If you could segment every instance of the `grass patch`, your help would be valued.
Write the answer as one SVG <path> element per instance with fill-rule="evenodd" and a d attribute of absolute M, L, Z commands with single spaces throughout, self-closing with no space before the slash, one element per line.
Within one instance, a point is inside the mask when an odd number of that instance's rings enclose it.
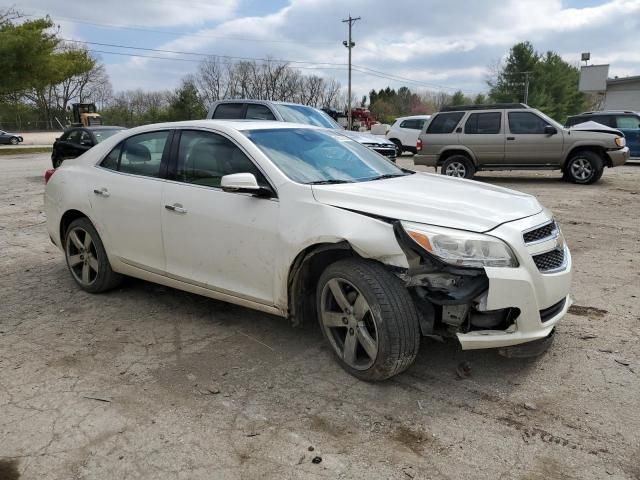
<path fill-rule="evenodd" d="M 23 147 L 19 148 L 0 148 L 0 156 L 17 155 L 28 154 L 45 153 L 49 153 L 52 151 L 52 147 L 35 147 L 31 148 L 27 147 Z"/>

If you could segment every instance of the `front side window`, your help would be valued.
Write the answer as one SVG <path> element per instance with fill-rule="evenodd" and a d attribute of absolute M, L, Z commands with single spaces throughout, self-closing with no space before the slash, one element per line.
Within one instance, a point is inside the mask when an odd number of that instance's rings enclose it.
<path fill-rule="evenodd" d="M 298 183 L 341 183 L 372 180 L 394 176 L 403 176 L 408 174 L 380 155 L 368 148 L 335 131 L 326 129 L 292 128 L 281 128 L 277 129 L 261 129 L 244 132 L 247 137 L 262 150 L 269 159 L 289 178 Z"/>
<path fill-rule="evenodd" d="M 600 124 L 614 128 L 616 128 L 616 122 L 614 117 L 609 115 L 593 115 L 589 120 L 590 120 Z M 588 121 L 587 119 L 585 122 Z"/>
<path fill-rule="evenodd" d="M 465 134 L 496 134 L 500 133 L 502 112 L 491 112 L 489 113 L 474 113 L 470 115 L 465 124 Z"/>
<path fill-rule="evenodd" d="M 241 149 L 230 140 L 223 136 L 207 132 L 186 130 L 181 133 L 180 143 L 178 153 L 178 161 L 175 179 L 182 182 L 212 187 L 220 187 L 222 176 L 237 173 L 252 173 L 256 178 L 259 185 L 268 187 L 268 183 L 262 174 L 252 161 L 245 155 Z"/>
<path fill-rule="evenodd" d="M 509 112 L 508 115 L 510 132 L 514 134 L 544 134 L 545 127 L 548 123 L 533 113 L 527 112 Z"/>
<path fill-rule="evenodd" d="M 616 116 L 616 128 L 627 129 L 636 129 L 640 128 L 640 117 L 629 115 L 624 116 Z"/>
<path fill-rule="evenodd" d="M 81 135 L 80 136 L 80 143 L 83 145 L 89 145 L 93 143 L 93 142 L 90 135 L 87 131 L 82 131 Z"/>
<path fill-rule="evenodd" d="M 443 134 L 452 133 L 466 112 L 452 112 L 450 113 L 439 113 L 432 120 L 427 129 L 426 133 L 437 134 Z"/>
<path fill-rule="evenodd" d="M 105 158 L 101 164 L 102 167 L 126 173 L 151 177 L 160 177 L 160 168 L 164 150 L 170 131 L 159 131 L 146 133 L 130 137 L 113 149 Z"/>
<path fill-rule="evenodd" d="M 80 143 L 81 131 L 79 130 L 72 130 L 68 135 L 66 139 L 69 142 L 74 144 L 78 144 Z"/>
<path fill-rule="evenodd" d="M 276 120 L 272 112 L 267 106 L 259 104 L 248 104 L 247 109 L 246 115 L 246 119 L 269 120 Z"/>
<path fill-rule="evenodd" d="M 243 117 L 244 103 L 224 103 L 217 106 L 212 118 L 217 119 L 242 119 Z"/>

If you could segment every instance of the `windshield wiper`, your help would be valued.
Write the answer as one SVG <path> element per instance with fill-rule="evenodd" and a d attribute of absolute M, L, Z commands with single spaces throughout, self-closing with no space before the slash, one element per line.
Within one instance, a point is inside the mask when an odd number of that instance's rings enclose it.
<path fill-rule="evenodd" d="M 376 177 L 372 177 L 365 180 L 369 181 L 374 180 L 378 180 L 406 176 L 409 174 L 403 173 L 401 174 L 386 174 L 380 175 Z"/>
<path fill-rule="evenodd" d="M 339 179 L 326 179 L 324 180 L 320 180 L 308 182 L 306 182 L 306 184 L 311 185 L 316 185 L 333 184 L 352 183 L 351 181 Z"/>

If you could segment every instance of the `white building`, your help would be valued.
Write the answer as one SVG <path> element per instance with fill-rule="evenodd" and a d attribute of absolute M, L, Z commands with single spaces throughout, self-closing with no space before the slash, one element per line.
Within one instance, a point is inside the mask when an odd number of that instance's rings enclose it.
<path fill-rule="evenodd" d="M 603 110 L 623 110 L 640 111 L 640 76 L 635 76 L 611 79 L 607 79 L 605 92 Z"/>

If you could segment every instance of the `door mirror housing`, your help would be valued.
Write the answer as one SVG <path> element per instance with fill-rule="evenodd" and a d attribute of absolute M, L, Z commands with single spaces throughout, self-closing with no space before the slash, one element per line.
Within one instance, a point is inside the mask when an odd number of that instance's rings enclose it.
<path fill-rule="evenodd" d="M 554 126 L 550 125 L 546 125 L 544 128 L 544 134 L 547 135 L 552 135 L 557 134 L 557 130 Z"/>
<path fill-rule="evenodd" d="M 273 192 L 268 188 L 262 187 L 258 185 L 255 175 L 251 173 L 236 173 L 223 176 L 221 179 L 221 188 L 226 192 L 249 193 L 258 196 L 272 196 Z"/>

